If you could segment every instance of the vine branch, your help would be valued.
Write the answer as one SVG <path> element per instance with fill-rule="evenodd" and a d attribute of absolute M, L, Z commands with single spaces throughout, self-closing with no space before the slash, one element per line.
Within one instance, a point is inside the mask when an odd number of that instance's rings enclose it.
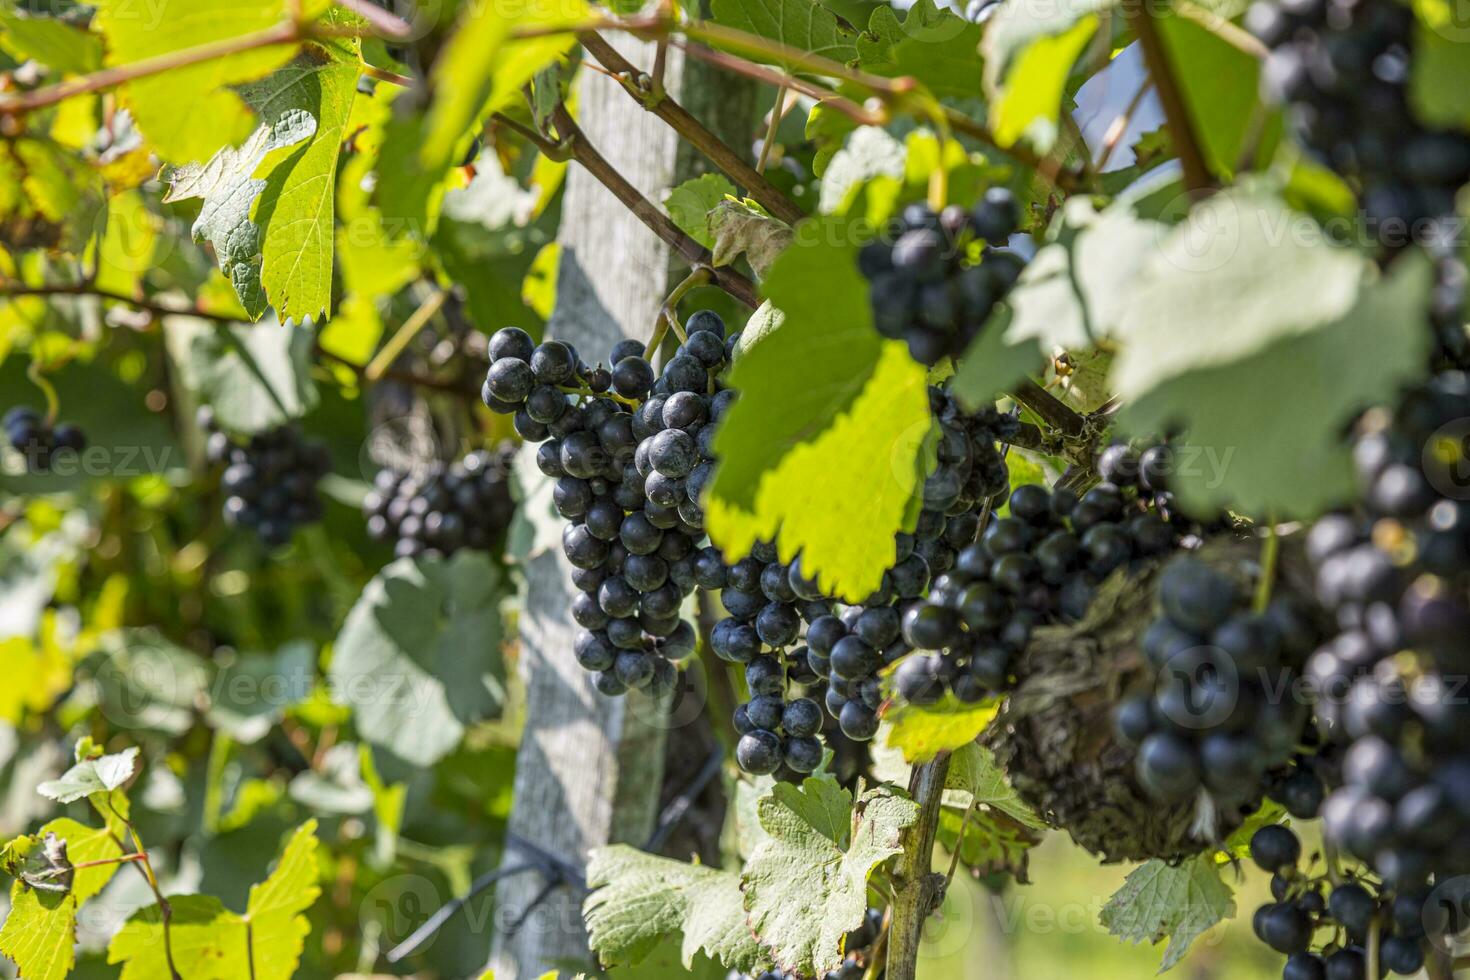
<path fill-rule="evenodd" d="M 910 793 L 920 809 L 917 820 L 903 833 L 903 851 L 899 856 L 892 880 L 893 888 L 886 968 L 887 980 L 916 980 L 917 961 L 923 923 L 942 898 L 943 876 L 932 872 L 932 853 L 943 794 L 950 762 L 950 753 L 945 753 L 914 769 L 910 781 Z"/>
<path fill-rule="evenodd" d="M 713 267 L 710 252 L 676 226 L 670 218 L 653 205 L 596 150 L 572 118 L 564 103 L 553 109 L 552 120 L 561 142 L 572 157 L 611 192 L 642 222 L 690 265 L 710 268 L 711 281 L 734 298 L 753 309 L 761 303 L 755 284 L 729 267 Z"/>
<path fill-rule="evenodd" d="M 648 111 L 659 117 L 721 170 L 746 189 L 748 193 L 774 216 L 789 224 L 794 224 L 805 216 L 804 211 L 676 101 L 658 88 L 650 91 L 639 87 L 639 80 L 647 77 L 596 32 L 581 32 L 577 36 L 584 49 L 618 78 L 625 90 Z"/>

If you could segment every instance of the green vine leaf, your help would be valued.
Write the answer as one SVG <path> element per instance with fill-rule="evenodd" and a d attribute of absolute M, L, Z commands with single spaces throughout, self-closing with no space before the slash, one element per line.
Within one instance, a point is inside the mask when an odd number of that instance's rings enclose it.
<path fill-rule="evenodd" d="M 95 794 L 106 794 L 123 786 L 135 773 L 139 751 L 138 747 L 130 747 L 119 753 L 82 758 L 58 779 L 41 783 L 36 789 L 41 795 L 64 805 Z"/>
<path fill-rule="evenodd" d="M 310 329 L 284 328 L 272 319 L 250 326 L 221 326 L 198 319 L 174 316 L 167 324 L 167 342 L 185 386 L 203 403 L 211 406 L 221 427 L 241 433 L 254 433 L 301 417 L 318 403 L 318 391 L 310 376 L 313 342 Z"/>
<path fill-rule="evenodd" d="M 679 228 L 706 248 L 713 248 L 716 240 L 709 224 L 709 213 L 728 196 L 735 196 L 738 190 L 723 174 L 707 173 L 686 181 L 669 191 L 664 200 L 665 206 L 671 218 Z"/>
<path fill-rule="evenodd" d="M 101 40 L 98 36 L 57 18 L 28 13 L 22 9 L 0 9 L 0 47 L 19 61 L 32 59 L 56 72 L 81 75 L 97 71 L 102 67 L 103 51 Z"/>
<path fill-rule="evenodd" d="M 1470 61 L 1464 57 L 1463 19 L 1458 20 L 1452 4 L 1445 0 L 1422 0 L 1411 5 L 1417 16 L 1409 90 L 1411 103 L 1420 121 L 1429 126 L 1460 129 L 1470 125 Z"/>
<path fill-rule="evenodd" d="M 300 825 L 288 842 L 275 870 L 262 882 L 252 887 L 244 916 L 226 908 L 217 897 L 201 895 L 170 896 L 169 936 L 174 963 L 181 975 L 192 980 L 288 980 L 295 973 L 310 925 L 304 914 L 320 895 L 315 820 Z M 120 980 L 148 980 L 169 975 L 161 915 L 157 906 L 152 904 L 131 917 L 108 944 L 108 964 L 123 964 Z"/>
<path fill-rule="evenodd" d="M 1363 255 L 1293 233 L 1302 219 L 1257 191 L 1224 192 L 1197 207 L 1145 264 L 1121 318 L 1124 344 L 1113 369 L 1113 385 L 1126 402 L 1119 424 L 1132 433 L 1157 433 L 1177 424 L 1186 427 L 1171 484 L 1186 509 L 1214 513 L 1227 506 L 1247 514 L 1306 519 L 1346 498 L 1352 491 L 1351 466 L 1342 431 L 1364 406 L 1392 400 L 1402 385 L 1422 375 L 1431 333 L 1424 319 L 1432 271 L 1421 255 L 1407 254 L 1380 280 Z"/>
<path fill-rule="evenodd" d="M 891 6 L 880 6 L 873 11 L 867 29 L 857 38 L 857 51 L 862 67 L 873 73 L 892 77 L 907 76 L 915 79 L 936 96 L 962 98 L 974 96 L 982 86 L 982 66 L 978 53 L 985 26 L 967 20 L 951 10 L 938 7 L 933 0 L 918 0 L 901 19 Z"/>
<path fill-rule="evenodd" d="M 1174 866 L 1157 859 L 1151 860 L 1129 874 L 1123 885 L 1101 910 L 1100 921 L 1112 934 L 1131 943 L 1169 941 L 1159 972 L 1169 970 L 1181 960 L 1194 940 L 1219 922 L 1234 915 L 1236 908 L 1231 889 L 1224 881 L 1212 855 L 1206 853 Z"/>
<path fill-rule="evenodd" d="M 883 716 L 888 723 L 885 744 L 901 751 L 905 761 L 911 764 L 927 762 L 942 752 L 956 750 L 973 742 L 988 726 L 998 711 L 999 703 L 995 699 L 967 705 L 950 695 L 933 705 L 921 707 L 897 701 Z"/>
<path fill-rule="evenodd" d="M 713 235 L 712 262 L 715 266 L 730 265 L 743 253 L 758 278 L 765 278 L 772 265 L 792 242 L 793 232 L 789 226 L 745 201 L 720 200 L 707 216 L 707 224 Z"/>
<path fill-rule="evenodd" d="M 979 744 L 972 742 L 955 750 L 952 754 L 946 780 L 947 798 L 956 793 L 968 796 L 968 802 L 1005 814 L 1023 826 L 1035 830 L 1045 829 L 1046 825 L 1019 796 L 1011 785 L 991 752 Z"/>
<path fill-rule="evenodd" d="M 588 885 L 592 890 L 583 907 L 591 946 L 605 966 L 638 965 L 672 935 L 682 936 L 680 955 L 683 968 L 690 969 L 700 951 L 731 969 L 752 974 L 769 961 L 746 922 L 738 874 L 672 860 L 642 852 L 622 844 L 592 850 L 587 871 Z"/>
<path fill-rule="evenodd" d="M 502 631 L 498 602 L 506 587 L 505 576 L 483 553 L 464 550 L 448 561 L 401 559 L 387 566 L 368 584 L 347 617 L 335 641 L 329 674 L 335 691 L 354 711 L 355 724 L 363 739 L 419 766 L 430 766 L 455 748 L 468 725 L 494 714 L 504 701 L 504 668 L 499 649 Z"/>
<path fill-rule="evenodd" d="M 714 0 L 712 7 L 713 18 L 717 23 L 778 42 L 786 46 L 845 63 L 857 58 L 854 32 L 824 6 L 811 0 Z M 735 53 L 786 68 L 794 72 L 801 71 L 795 63 L 776 54 L 740 47 Z"/>
<path fill-rule="evenodd" d="M 950 853 L 958 852 L 960 862 L 977 877 L 1008 873 L 1020 884 L 1028 884 L 1029 852 L 1043 839 L 1040 832 L 999 811 L 975 811 L 965 820 L 964 809 L 941 807 L 936 833 L 936 840 Z"/>
<path fill-rule="evenodd" d="M 899 342 L 882 340 L 872 328 L 866 285 L 856 267 L 851 231 L 832 218 L 799 227 L 796 242 L 779 257 L 763 289 L 785 320 L 743 351 L 731 372 L 731 385 L 742 392 L 714 440 L 719 463 L 706 501 L 709 534 L 731 560 L 745 556 L 758 540 L 776 539 L 783 562 L 801 555 L 804 569 L 829 593 L 856 601 L 876 590 L 896 553 L 893 534 L 914 524 L 931 427 L 925 371 Z M 812 282 L 824 282 L 826 289 L 812 291 Z"/>
<path fill-rule="evenodd" d="M 75 927 L 78 902 L 74 895 L 32 889 L 19 880 L 12 884 L 10 894 L 10 908 L 0 932 L 0 953 L 14 961 L 21 976 L 28 980 L 61 980 L 69 975 L 75 963 Z"/>
<path fill-rule="evenodd" d="M 1040 5 L 1020 0 L 1006 0 L 990 21 L 982 48 L 984 59 L 984 88 L 989 104 L 989 124 L 999 146 L 1008 147 L 1024 138 L 1040 153 L 1050 152 L 1055 142 L 1066 84 L 1076 60 L 1097 29 L 1099 12 L 1115 7 L 1119 0 L 1069 0 L 1065 3 Z"/>
<path fill-rule="evenodd" d="M 262 77 L 287 62 L 296 51 L 294 45 L 275 45 L 253 49 L 132 80 L 122 88 L 138 126 L 161 158 L 177 163 L 207 160 L 222 146 L 234 146 L 245 140 L 255 127 L 255 115 L 244 99 L 229 86 Z M 107 64 L 116 67 L 262 31 L 288 20 L 289 0 L 158 0 L 144 8 L 129 0 L 100 0 L 96 21 L 107 43 Z"/>
<path fill-rule="evenodd" d="M 852 831 L 852 797 L 830 777 L 805 779 L 800 787 L 779 782 L 758 804 L 759 820 L 766 834 L 749 859 L 741 877 L 749 923 L 781 968 L 819 975 L 841 964 L 845 934 L 861 925 L 867 905 L 867 878 L 875 867 L 901 851 L 901 833 L 918 818 L 918 805 L 888 788 L 875 789 L 860 799 L 856 828 Z"/>

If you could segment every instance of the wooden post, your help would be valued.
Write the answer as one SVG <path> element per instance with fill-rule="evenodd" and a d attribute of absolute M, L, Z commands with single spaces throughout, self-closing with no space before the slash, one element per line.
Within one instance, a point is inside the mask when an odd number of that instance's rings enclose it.
<path fill-rule="evenodd" d="M 517 760 L 510 833 L 581 869 L 589 849 L 615 842 L 642 844 L 654 827 L 662 777 L 667 724 L 665 707 L 634 691 L 619 699 L 601 696 L 573 656 L 570 568 L 559 548 L 536 557 L 525 566 L 526 594 L 520 618 L 521 667 L 527 684 L 527 720 Z M 603 361 L 620 338 L 647 339 L 671 283 L 669 249 L 586 172 L 572 163 L 563 200 L 556 305 L 547 334 L 574 344 L 587 363 Z M 489 964 L 498 980 L 525 980 L 590 959 L 581 917 L 582 891 L 562 886 L 546 894 L 541 876 L 525 873 L 499 883 Z M 583 70 L 578 82 L 577 118 L 584 133 L 601 154 L 649 200 L 660 204 L 667 189 L 691 174 L 691 161 L 672 130 L 607 76 Z M 739 118 L 731 103 L 755 104 L 745 85 L 695 76 L 675 49 L 667 51 L 666 86 L 693 111 L 724 101 L 721 119 Z M 656 45 L 618 37 L 615 44 L 639 69 L 652 69 Z M 507 845 L 503 865 L 521 863 L 528 855 L 512 843 Z M 717 119 L 706 119 L 720 133 Z"/>

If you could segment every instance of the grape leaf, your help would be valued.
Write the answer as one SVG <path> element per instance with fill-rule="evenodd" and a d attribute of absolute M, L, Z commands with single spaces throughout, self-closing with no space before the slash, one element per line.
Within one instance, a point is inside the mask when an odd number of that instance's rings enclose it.
<path fill-rule="evenodd" d="M 1029 262 L 1007 300 L 1009 311 L 990 320 L 959 363 L 950 389 L 968 407 L 990 403 L 1049 356 L 1054 348 L 1082 351 L 1114 333 L 1134 279 L 1148 254 L 1167 236 L 1169 226 L 1137 217 L 1126 203 L 1117 203 L 1099 213 L 1087 198 L 1072 198 L 1065 203 L 1049 228 L 1046 243 Z"/>
<path fill-rule="evenodd" d="M 963 703 L 951 695 L 933 705 L 922 707 L 897 700 L 885 713 L 885 721 L 889 722 L 886 745 L 901 750 L 904 760 L 912 764 L 926 762 L 942 752 L 955 750 L 972 742 L 984 731 L 996 714 L 999 704 L 993 700 L 972 704 Z"/>
<path fill-rule="evenodd" d="M 796 49 L 845 63 L 857 58 L 854 34 L 850 27 L 841 24 L 831 11 L 812 0 L 713 0 L 711 8 L 714 20 L 720 24 L 766 38 Z M 793 72 L 800 71 L 799 66 L 780 55 L 743 46 L 731 48 L 738 54 L 768 63 L 780 65 Z M 722 46 L 717 38 L 709 42 L 716 47 Z"/>
<path fill-rule="evenodd" d="M 1259 78 L 1261 62 L 1212 33 L 1207 27 L 1172 12 L 1154 18 L 1167 56 L 1176 67 L 1179 90 L 1210 171 L 1227 179 L 1234 175 L 1245 143 L 1256 127 L 1265 126 L 1260 115 Z M 1255 150 L 1256 159 L 1269 160 L 1279 132 L 1279 116 L 1273 115 Z"/>
<path fill-rule="evenodd" d="M 262 283 L 281 320 L 319 318 L 330 312 L 334 241 L 333 204 L 339 150 L 354 101 L 360 61 L 356 42 L 337 41 L 305 47 L 297 59 L 270 77 L 271 94 L 268 100 L 252 93 L 246 96 L 266 114 L 280 105 L 307 106 L 317 121 L 309 140 L 270 170 L 256 205 L 255 222 L 264 230 Z"/>
<path fill-rule="evenodd" d="M 95 671 L 98 707 L 112 725 L 126 729 L 146 729 L 180 736 L 196 721 L 196 707 L 204 701 L 209 678 L 207 666 L 194 652 L 173 643 L 155 631 L 144 629 L 130 629 L 115 633 L 103 640 L 103 650 Z"/>
<path fill-rule="evenodd" d="M 1058 122 L 1067 80 L 1078 57 L 1097 29 L 1097 16 L 1087 14 L 1060 34 L 1037 37 L 1017 54 L 1003 77 L 1003 82 L 993 81 L 986 89 L 990 99 L 989 124 L 997 144 L 1003 148 L 1012 146 L 1023 138 L 1040 153 L 1050 152 L 1058 136 Z"/>
<path fill-rule="evenodd" d="M 857 124 L 849 115 L 828 105 L 827 101 L 817 101 L 812 105 L 804 129 L 804 138 L 814 146 L 813 171 L 817 177 L 824 177 L 830 162 L 840 150 L 848 135 L 858 129 Z"/>
<path fill-rule="evenodd" d="M 678 227 L 705 247 L 711 249 L 714 245 L 715 239 L 709 225 L 709 213 L 727 196 L 734 196 L 737 192 L 735 187 L 723 174 L 707 173 L 689 180 L 670 190 L 664 199 L 665 206 L 670 216 Z"/>
<path fill-rule="evenodd" d="M 1127 403 L 1118 424 L 1132 432 L 1158 432 L 1179 424 L 1186 428 L 1171 486 L 1186 509 L 1212 513 L 1225 506 L 1253 515 L 1273 513 L 1280 519 L 1309 517 L 1345 498 L 1352 490 L 1351 465 L 1340 433 L 1359 410 L 1392 398 L 1399 388 L 1421 374 L 1431 333 L 1424 321 L 1431 270 L 1420 255 L 1406 255 L 1380 280 L 1365 257 L 1305 235 L 1318 227 L 1257 191 L 1220 194 L 1196 208 L 1146 263 L 1122 315 L 1124 348 L 1115 363 L 1112 381 Z"/>
<path fill-rule="evenodd" d="M 17 9 L 0 9 L 0 47 L 21 61 L 32 59 L 58 73 L 86 74 L 101 69 L 103 53 L 101 39 L 96 35 L 57 18 L 29 14 Z"/>
<path fill-rule="evenodd" d="M 833 153 L 823 175 L 818 208 L 823 214 L 842 213 L 867 182 L 883 177 L 892 178 L 895 183 L 904 177 L 907 153 L 906 146 L 880 127 L 862 127 L 852 131 L 841 148 Z"/>
<path fill-rule="evenodd" d="M 703 952 L 733 970 L 752 973 L 769 961 L 746 922 L 738 874 L 651 855 L 622 844 L 593 849 L 587 869 L 587 882 L 592 891 L 582 907 L 591 946 L 605 966 L 640 963 L 670 935 L 681 934 L 681 961 L 687 970 L 698 952 Z"/>
<path fill-rule="evenodd" d="M 282 327 L 273 315 L 252 326 L 221 326 L 189 317 L 173 317 L 167 322 L 169 346 L 184 383 L 203 403 L 211 406 L 222 428 L 250 434 L 298 418 L 317 405 L 318 393 L 310 374 L 313 341 L 310 329 Z"/>
<path fill-rule="evenodd" d="M 547 27 L 576 23 L 588 14 L 584 0 L 538 0 L 515 8 L 516 17 L 507 16 L 511 11 L 498 5 L 466 5 L 455 30 L 431 69 L 430 82 L 434 97 L 425 114 L 400 113 L 387 123 L 378 166 L 377 200 L 386 218 L 403 222 L 423 240 L 431 237 L 437 226 L 446 177 L 469 149 L 480 122 L 489 114 L 514 104 L 521 96 L 521 89 L 543 68 L 564 55 L 575 42 L 571 32 L 554 32 L 508 45 L 512 28 Z"/>
<path fill-rule="evenodd" d="M 792 229 L 786 224 L 744 201 L 721 200 L 708 215 L 707 223 L 714 236 L 711 261 L 716 266 L 730 265 L 743 253 L 757 277 L 764 278 L 774 262 L 791 243 L 793 236 Z"/>
<path fill-rule="evenodd" d="M 1231 888 L 1224 882 L 1211 854 L 1205 853 L 1175 866 L 1154 858 L 1131 872 L 1122 886 L 1101 910 L 1100 921 L 1112 934 L 1126 941 L 1156 943 L 1167 937 L 1169 941 L 1159 972 L 1170 969 L 1181 960 L 1194 940 L 1219 922 L 1234 915 L 1236 908 Z"/>
<path fill-rule="evenodd" d="M 1029 851 L 1043 839 L 1038 831 L 1021 823 L 1005 813 L 997 811 L 976 811 L 965 821 L 964 810 L 945 806 L 940 810 L 935 839 L 952 854 L 958 849 L 959 860 L 977 877 L 998 874 L 1010 874 L 1020 884 L 1028 883 Z"/>
<path fill-rule="evenodd" d="M 71 864 L 76 865 L 119 857 L 124 851 L 106 827 L 97 828 L 89 827 L 69 818 L 53 819 L 38 830 L 37 835 L 44 838 L 48 834 L 53 834 L 66 841 L 68 858 Z M 122 865 L 113 863 L 75 870 L 70 892 L 78 906 L 100 892 Z"/>
<path fill-rule="evenodd" d="M 215 252 L 219 267 L 234 287 L 241 304 L 254 320 L 266 311 L 267 301 L 261 279 L 262 260 L 260 230 L 250 217 L 253 205 L 267 182 L 252 176 L 269 152 L 309 139 L 317 126 L 314 117 L 302 108 L 285 108 L 278 116 L 270 117 L 239 147 L 222 147 L 206 164 L 190 163 L 165 173 L 169 186 L 164 202 L 201 198 L 203 203 L 191 229 L 195 241 L 209 241 Z"/>
<path fill-rule="evenodd" d="M 430 765 L 454 749 L 468 725 L 492 714 L 503 702 L 504 672 L 499 649 L 502 633 L 498 602 L 506 586 L 503 573 L 482 553 L 465 550 L 446 561 L 400 559 L 386 567 L 369 583 L 348 615 L 334 644 L 329 676 L 340 699 L 354 709 L 356 726 L 364 739 L 420 766 Z"/>
<path fill-rule="evenodd" d="M 60 803 L 70 803 L 96 793 L 107 793 L 122 786 L 131 778 L 136 768 L 139 751 L 138 747 L 130 747 L 118 753 L 88 758 L 82 758 L 58 779 L 41 783 L 36 789 L 41 795 Z"/>
<path fill-rule="evenodd" d="M 289 707 L 307 699 L 316 681 L 316 650 L 309 640 L 296 640 L 286 644 L 273 654 L 236 654 L 232 660 L 221 660 L 218 672 L 210 685 L 210 695 L 206 715 L 211 725 L 243 744 L 253 744 L 266 735 Z"/>
<path fill-rule="evenodd" d="M 851 229 L 832 219 L 802 223 L 795 243 L 780 256 L 764 284 L 764 292 L 785 316 L 782 324 L 745 349 L 731 371 L 731 385 L 742 392 L 714 441 L 719 463 L 705 504 L 711 537 L 731 560 L 745 556 L 757 540 L 775 539 L 783 562 L 802 554 L 803 567 L 829 593 L 857 601 L 875 589 L 896 554 L 893 534 L 914 524 L 930 426 L 925 370 L 910 359 L 903 344 L 881 339 L 872 328 L 866 285 L 855 265 Z"/>
<path fill-rule="evenodd" d="M 939 8 L 933 0 L 918 0 L 900 20 L 893 7 L 885 5 L 874 9 L 866 31 L 857 37 L 857 51 L 863 68 L 873 73 L 892 77 L 907 76 L 916 79 L 936 96 L 963 98 L 975 95 L 982 86 L 982 67 L 978 52 L 984 31 L 983 24 L 970 22 L 949 9 Z"/>
<path fill-rule="evenodd" d="M 835 781 L 829 777 L 805 779 L 800 789 L 790 784 L 779 784 L 757 804 L 760 822 L 768 836 L 755 848 L 741 875 L 748 919 L 757 936 L 782 968 L 820 975 L 842 963 L 844 935 L 862 924 L 867 904 L 867 879 L 874 867 L 901 851 L 901 833 L 917 819 L 918 805 L 886 788 L 875 789 L 862 797 L 858 824 L 849 839 L 851 796 L 844 789 L 822 786 Z M 843 817 L 836 839 L 831 834 L 837 816 Z M 831 805 L 840 800 L 843 812 L 834 813 Z"/>
<path fill-rule="evenodd" d="M 75 962 L 75 927 L 78 902 L 74 895 L 32 889 L 18 880 L 11 885 L 10 908 L 0 929 L 0 953 L 17 963 L 18 975 L 28 980 L 61 980 L 70 974 Z"/>
<path fill-rule="evenodd" d="M 139 128 L 160 157 L 178 163 L 209 159 L 222 145 L 236 145 L 246 139 L 255 127 L 253 111 L 229 86 L 264 76 L 290 59 L 296 46 L 284 44 L 260 47 L 134 79 L 122 89 Z M 100 0 L 96 21 L 108 44 L 107 64 L 119 66 L 261 31 L 287 21 L 289 0 L 157 0 L 144 6 L 130 0 Z"/>
<path fill-rule="evenodd" d="M 971 742 L 955 750 L 951 757 L 946 779 L 946 789 L 958 795 L 958 802 L 973 803 L 1005 814 L 1024 826 L 1034 829 L 1043 829 L 1046 825 L 1019 796 L 1011 785 L 990 751 L 977 743 Z"/>
<path fill-rule="evenodd" d="M 181 975 L 192 980 L 289 980 L 295 971 L 310 924 L 303 914 L 320 895 L 314 819 L 298 827 L 285 847 L 277 867 L 264 882 L 252 886 L 245 916 L 232 912 L 213 896 L 194 895 L 170 896 L 169 936 L 174 963 Z M 120 980 L 151 980 L 169 975 L 161 917 L 157 905 L 150 905 L 133 915 L 108 944 L 108 964 L 124 963 Z"/>
<path fill-rule="evenodd" d="M 277 866 L 264 881 L 251 887 L 244 921 L 247 925 L 251 959 L 249 975 L 256 980 L 291 980 L 300 958 L 311 925 L 304 913 L 314 904 L 320 893 L 316 820 L 309 820 L 298 828 L 286 845 Z"/>

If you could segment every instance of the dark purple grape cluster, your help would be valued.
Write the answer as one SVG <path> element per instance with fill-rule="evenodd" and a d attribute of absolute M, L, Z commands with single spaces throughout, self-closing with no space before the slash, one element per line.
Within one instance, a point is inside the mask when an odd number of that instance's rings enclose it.
<path fill-rule="evenodd" d="M 1414 54 L 1415 13 L 1408 3 L 1349 0 L 1259 0 L 1247 13 L 1246 26 L 1271 50 L 1261 75 L 1266 97 L 1285 106 L 1288 123 L 1302 144 L 1356 186 L 1370 221 L 1399 223 L 1406 226 L 1455 214 L 1455 193 L 1470 177 L 1470 134 L 1431 127 L 1417 120 L 1409 93 Z"/>
<path fill-rule="evenodd" d="M 1159 614 L 1140 638 L 1140 649 L 1155 672 L 1154 691 L 1122 702 L 1114 715 L 1118 739 L 1137 748 L 1136 771 L 1139 784 L 1152 796 L 1166 802 L 1185 802 L 1205 790 L 1220 809 L 1251 812 L 1267 789 L 1278 784 L 1273 772 L 1291 765 L 1308 726 L 1310 708 L 1297 682 L 1302 664 L 1320 637 L 1310 612 L 1286 597 L 1276 597 L 1260 612 L 1252 610 L 1248 597 L 1228 575 L 1192 556 L 1180 556 L 1163 569 L 1158 588 Z"/>
<path fill-rule="evenodd" d="M 1441 940 L 1464 923 L 1458 901 L 1444 909 L 1428 889 L 1394 890 L 1362 874 L 1344 874 L 1318 866 L 1302 869 L 1303 846 L 1295 833 L 1283 825 L 1269 825 L 1255 832 L 1249 846 L 1253 861 L 1271 876 L 1272 902 L 1258 908 L 1253 917 L 1253 931 L 1261 941 L 1287 957 L 1282 980 L 1369 980 L 1371 956 L 1377 955 L 1378 975 L 1414 975 L 1425 965 L 1428 943 Z"/>
<path fill-rule="evenodd" d="M 719 588 L 728 617 L 716 624 L 710 638 L 713 651 L 724 660 L 744 665 L 752 700 L 738 708 L 734 723 L 742 735 L 736 758 L 748 772 L 773 772 L 782 765 L 795 772 L 808 772 L 821 761 L 820 714 L 812 697 L 788 695 L 791 684 L 814 693 L 824 681 L 823 701 L 845 737 L 862 742 L 875 736 L 883 697 L 878 672 L 910 652 L 901 629 L 903 611 L 923 598 L 934 574 L 951 568 L 960 549 L 976 538 L 982 513 L 1008 490 L 1008 472 L 997 443 L 1015 436 L 1015 418 L 992 410 L 964 413 L 945 391 L 930 390 L 931 409 L 939 427 L 938 464 L 924 484 L 922 509 L 914 533 L 896 536 L 896 563 L 885 572 L 878 590 L 858 604 L 838 605 L 801 571 L 800 561 L 780 563 L 774 546 L 761 542 L 748 556 L 725 570 Z"/>
<path fill-rule="evenodd" d="M 207 407 L 199 412 L 199 424 L 206 432 L 206 458 L 212 464 L 224 467 L 219 484 L 225 495 L 223 515 L 228 526 L 252 529 L 264 544 L 273 548 L 289 542 L 296 527 L 321 520 L 324 506 L 317 489 L 318 481 L 330 471 L 331 459 L 325 443 L 308 438 L 297 426 L 288 423 L 250 435 L 242 441 L 218 427 L 211 411 Z"/>
<path fill-rule="evenodd" d="M 1017 280 L 1026 262 L 1020 255 L 1003 247 L 1022 225 L 1021 205 L 1005 188 L 991 188 L 972 211 L 953 205 L 937 213 L 921 202 L 907 206 L 885 236 L 864 246 L 859 254 L 859 268 L 868 282 L 875 328 L 886 338 L 906 341 L 913 359 L 929 365 L 964 352 Z"/>
<path fill-rule="evenodd" d="M 445 557 L 462 548 L 488 551 L 495 547 L 509 524 L 515 509 L 508 486 L 514 450 L 506 446 L 495 451 L 475 451 L 448 465 L 436 464 L 421 473 L 380 470 L 362 504 L 369 535 L 376 540 L 393 542 L 396 557 L 432 556 Z"/>
<path fill-rule="evenodd" d="M 51 471 L 53 462 L 65 456 L 75 460 L 87 444 L 86 435 L 77 425 L 65 423 L 53 426 L 43 414 L 28 406 L 18 406 L 7 411 L 0 422 L 13 448 L 22 455 L 28 473 L 43 473 Z"/>
<path fill-rule="evenodd" d="M 1070 490 L 1031 485 L 1018 486 L 1010 495 L 1008 516 L 989 521 L 979 541 L 962 547 L 952 567 L 937 576 L 927 599 L 904 612 L 903 630 L 907 644 L 924 652 L 904 661 L 895 672 L 896 693 L 905 700 L 920 705 L 936 703 L 948 690 L 962 701 L 973 702 L 1010 688 L 1014 663 L 1038 625 L 1078 621 L 1085 613 L 1100 582 L 1115 570 L 1159 557 L 1178 547 L 1183 534 L 1176 522 L 1169 519 L 1167 477 L 1170 466 L 1167 447 L 1155 447 L 1138 456 L 1124 447 L 1114 447 L 1103 454 L 1101 468 L 1108 479 L 1079 496 Z"/>
<path fill-rule="evenodd" d="M 1410 888 L 1470 873 L 1470 852 L 1462 844 L 1470 833 L 1470 595 L 1470 498 L 1463 479 L 1470 470 L 1465 434 L 1470 431 L 1470 378 L 1447 372 L 1409 393 L 1393 412 L 1372 410 L 1359 421 L 1353 457 L 1362 496 L 1359 508 L 1319 519 L 1308 536 L 1308 551 L 1317 571 L 1316 589 L 1320 602 L 1335 614 L 1338 630 L 1308 661 L 1307 672 L 1323 737 L 1342 749 L 1341 779 L 1322 808 L 1327 840 L 1360 859 L 1391 887 Z"/>
<path fill-rule="evenodd" d="M 615 696 L 635 687 L 657 693 L 673 688 L 677 662 L 695 652 L 694 627 L 681 617 L 682 601 L 723 566 L 717 552 L 705 547 L 695 471 L 708 461 L 709 434 L 704 433 L 731 404 L 719 378 L 734 344 L 718 315 L 703 311 L 688 319 L 687 339 L 658 374 L 636 341 L 622 341 L 612 351 L 610 368 L 586 366 L 572 346 L 555 340 L 536 344 L 524 331 L 508 327 L 489 340 L 490 363 L 482 395 L 491 410 L 515 415 L 515 428 L 527 441 L 539 442 L 537 468 L 555 480 L 552 502 L 566 521 L 562 548 L 573 567 L 573 581 L 580 594 L 573 600 L 572 615 L 580 627 L 574 649 L 580 665 L 595 674 L 598 691 Z"/>

